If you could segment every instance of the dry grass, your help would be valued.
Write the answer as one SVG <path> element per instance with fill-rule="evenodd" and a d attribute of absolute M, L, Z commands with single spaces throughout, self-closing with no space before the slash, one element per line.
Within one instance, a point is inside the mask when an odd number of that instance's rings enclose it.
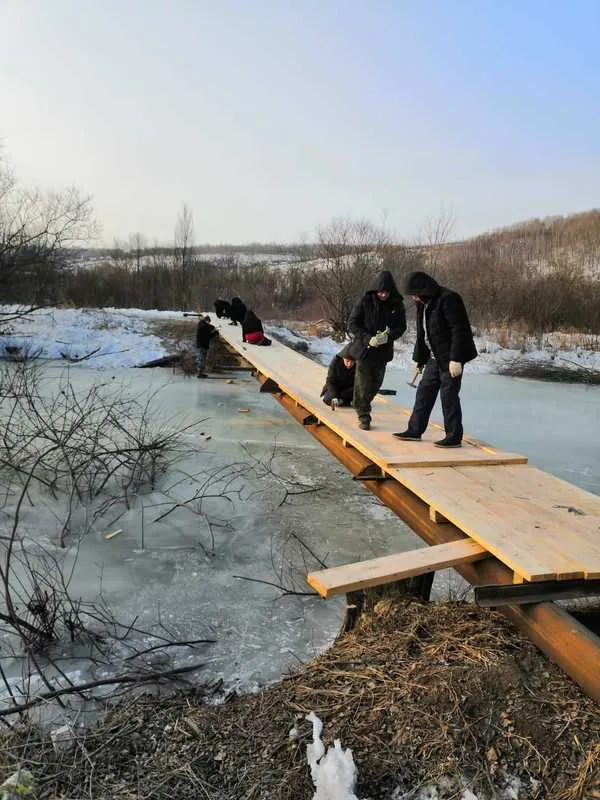
<path fill-rule="evenodd" d="M 434 605 L 408 599 L 379 601 L 372 615 L 361 619 L 357 628 L 339 639 L 332 648 L 293 675 L 260 694 L 234 698 L 222 706 L 205 706 L 202 696 L 191 691 L 160 699 L 139 696 L 115 708 L 98 727 L 88 732 L 71 754 L 57 757 L 43 737 L 23 732 L 10 733 L 0 756 L 0 777 L 13 771 L 17 763 L 29 764 L 41 783 L 38 798 L 70 797 L 118 798 L 208 798 L 212 800 L 296 800 L 313 796 L 305 755 L 311 730 L 304 717 L 312 709 L 323 720 L 326 743 L 338 737 L 353 750 L 359 773 L 358 797 L 388 800 L 396 787 L 408 790 L 446 777 L 446 790 L 438 796 L 459 798 L 462 780 L 488 799 L 505 784 L 507 775 L 521 778 L 520 799 L 575 800 L 590 798 L 598 775 L 600 724 L 597 706 L 500 616 L 471 606 L 452 604 Z M 290 741 L 287 733 L 295 722 L 301 733 L 299 742 Z"/>
<path fill-rule="evenodd" d="M 169 319 L 154 321 L 150 326 L 153 334 L 170 342 L 188 342 L 191 344 L 195 344 L 195 337 L 198 321 L 196 317 L 182 318 L 180 319 Z"/>

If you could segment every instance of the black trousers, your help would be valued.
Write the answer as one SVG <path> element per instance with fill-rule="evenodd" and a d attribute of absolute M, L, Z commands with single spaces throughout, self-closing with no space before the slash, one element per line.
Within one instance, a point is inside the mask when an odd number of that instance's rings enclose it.
<path fill-rule="evenodd" d="M 456 378 L 452 378 L 448 370 L 441 370 L 436 360 L 432 358 L 426 364 L 418 387 L 414 406 L 408 425 L 408 431 L 412 434 L 420 436 L 426 431 L 430 416 L 439 393 L 440 394 L 446 437 L 456 443 L 462 442 L 463 433 L 461 404 L 459 397 L 462 379 L 462 375 Z"/>
<path fill-rule="evenodd" d="M 351 386 L 347 388 L 342 390 L 336 395 L 330 394 L 326 389 L 322 397 L 324 403 L 331 406 L 331 401 L 336 397 L 342 400 L 344 405 L 348 406 L 352 403 L 353 397 L 354 388 L 355 387 Z"/>
<path fill-rule="evenodd" d="M 372 362 L 368 360 L 357 361 L 356 367 L 353 402 L 354 406 L 360 421 L 371 421 L 371 403 L 381 386 L 385 377 L 386 367 L 386 363 Z"/>

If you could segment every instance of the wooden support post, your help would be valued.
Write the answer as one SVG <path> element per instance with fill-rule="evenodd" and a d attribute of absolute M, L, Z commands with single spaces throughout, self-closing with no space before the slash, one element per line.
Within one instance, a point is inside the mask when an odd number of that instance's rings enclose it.
<path fill-rule="evenodd" d="M 312 414 L 309 414 L 303 418 L 302 423 L 305 426 L 313 425 L 317 425 L 319 424 L 319 420 L 316 416 Z"/>
<path fill-rule="evenodd" d="M 357 475 L 353 476 L 353 480 L 364 481 L 380 481 L 387 480 L 387 477 L 384 471 L 376 464 L 370 464 L 363 468 Z"/>
<path fill-rule="evenodd" d="M 261 385 L 259 391 L 262 393 L 272 393 L 272 394 L 281 392 L 279 385 L 275 381 L 270 378 L 266 378 L 266 379 Z"/>
<path fill-rule="evenodd" d="M 449 521 L 442 515 L 433 506 L 429 506 L 429 517 L 431 521 L 437 524 L 448 524 Z"/>

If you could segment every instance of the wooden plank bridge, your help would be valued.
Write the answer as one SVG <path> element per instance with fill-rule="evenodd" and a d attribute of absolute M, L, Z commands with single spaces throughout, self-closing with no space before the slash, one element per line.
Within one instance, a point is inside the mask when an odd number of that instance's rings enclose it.
<path fill-rule="evenodd" d="M 475 586 L 498 586 L 496 604 L 591 695 L 600 701 L 600 638 L 551 601 L 553 591 L 567 580 L 571 594 L 599 593 L 600 563 L 600 497 L 552 476 L 528 464 L 526 456 L 502 450 L 466 435 L 461 449 L 444 450 L 433 445 L 442 427 L 432 422 L 421 442 L 399 442 L 391 433 L 403 428 L 410 410 L 382 396 L 374 399 L 372 431 L 360 431 L 353 408 L 332 410 L 319 398 L 327 369 L 275 340 L 270 348 L 243 344 L 239 328 L 220 322 L 219 331 L 224 347 L 252 368 L 264 391 L 270 391 L 276 399 L 384 502 L 432 547 L 318 571 L 307 576 L 308 581 L 323 597 L 377 585 L 451 566 Z M 535 602 L 524 600 L 518 605 L 518 584 L 525 584 L 531 597 L 531 585 L 536 584 Z M 502 586 L 511 586 L 510 605 L 502 605 Z"/>

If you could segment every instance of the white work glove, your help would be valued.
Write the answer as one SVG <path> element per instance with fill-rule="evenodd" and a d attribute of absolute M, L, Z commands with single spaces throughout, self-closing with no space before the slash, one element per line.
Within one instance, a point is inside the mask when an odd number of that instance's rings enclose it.
<path fill-rule="evenodd" d="M 418 374 L 422 374 L 424 368 L 415 361 L 412 361 L 412 367 L 414 372 Z"/>
<path fill-rule="evenodd" d="M 378 347 L 386 344 L 388 340 L 389 329 L 387 328 L 383 331 L 377 332 L 369 341 L 369 346 L 374 347 Z"/>
<path fill-rule="evenodd" d="M 452 378 L 457 378 L 462 374 L 463 368 L 461 363 L 456 361 L 449 361 L 449 373 Z"/>
<path fill-rule="evenodd" d="M 331 409 L 334 410 L 338 407 L 342 405 L 342 402 L 340 398 L 333 398 L 331 401 Z"/>

